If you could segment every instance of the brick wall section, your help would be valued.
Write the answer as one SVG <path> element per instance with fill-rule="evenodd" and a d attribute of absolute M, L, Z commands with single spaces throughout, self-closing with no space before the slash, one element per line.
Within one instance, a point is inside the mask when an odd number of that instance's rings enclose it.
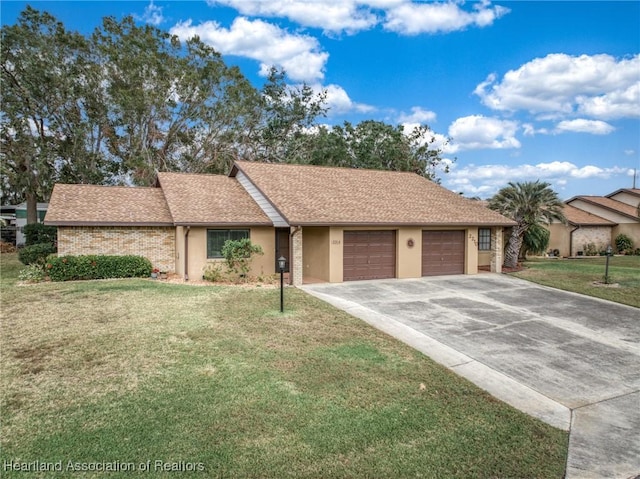
<path fill-rule="evenodd" d="M 290 270 L 292 275 L 292 284 L 295 286 L 301 286 L 303 283 L 303 234 L 302 227 L 299 227 L 297 231 L 293 227 L 291 232 L 295 232 L 292 237 L 292 249 L 291 256 L 293 265 Z"/>
<path fill-rule="evenodd" d="M 58 255 L 82 255 L 93 254 L 116 255 L 139 255 L 148 258 L 153 266 L 163 271 L 175 272 L 175 228 L 171 227 L 79 227 L 58 227 Z"/>
<path fill-rule="evenodd" d="M 612 227 L 604 226 L 583 226 L 573 232 L 573 241 L 571 255 L 576 256 L 578 251 L 583 251 L 586 255 L 585 245 L 593 243 L 598 251 L 605 250 L 612 240 L 611 235 Z"/>

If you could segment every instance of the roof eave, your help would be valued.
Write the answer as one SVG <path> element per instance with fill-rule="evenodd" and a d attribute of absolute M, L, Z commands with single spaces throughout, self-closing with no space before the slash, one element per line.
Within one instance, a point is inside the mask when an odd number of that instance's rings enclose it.
<path fill-rule="evenodd" d="M 454 227 L 456 228 L 474 226 L 500 226 L 504 227 L 515 226 L 517 222 L 463 222 L 373 222 L 369 221 L 355 222 L 348 222 L 344 221 L 330 222 L 296 221 L 292 221 L 290 225 L 295 226 L 310 227 L 314 226 L 339 227 Z"/>
<path fill-rule="evenodd" d="M 206 222 L 182 221 L 180 222 L 176 222 L 175 226 L 207 227 L 220 227 L 257 226 L 262 226 L 271 227 L 274 225 L 270 222 Z"/>
<path fill-rule="evenodd" d="M 89 226 L 96 227 L 100 226 L 107 227 L 130 227 L 134 226 L 157 227 L 173 227 L 175 224 L 168 222 L 119 222 L 97 221 L 94 222 L 90 221 L 66 221 L 46 220 L 46 218 L 43 224 L 53 226 Z"/>

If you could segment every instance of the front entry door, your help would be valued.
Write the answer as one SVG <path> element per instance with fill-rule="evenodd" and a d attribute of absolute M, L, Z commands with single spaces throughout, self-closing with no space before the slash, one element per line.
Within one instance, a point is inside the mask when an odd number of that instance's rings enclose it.
<path fill-rule="evenodd" d="M 276 228 L 275 237 L 275 271 L 279 273 L 278 260 L 281 256 L 285 257 L 287 261 L 286 266 L 284 272 L 289 272 L 290 260 L 289 232 L 289 228 Z"/>

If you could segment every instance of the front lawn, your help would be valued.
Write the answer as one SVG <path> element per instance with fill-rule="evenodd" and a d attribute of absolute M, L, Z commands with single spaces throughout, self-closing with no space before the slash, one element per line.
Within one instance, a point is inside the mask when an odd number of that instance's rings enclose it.
<path fill-rule="evenodd" d="M 7 478 L 42 477 L 291 477 L 562 478 L 565 465 L 569 435 L 509 407 L 419 353 L 350 316 L 294 288 L 286 289 L 286 312 L 280 315 L 278 289 L 180 285 L 137 279 L 28 285 L 17 284 L 16 254 L 2 254 L 1 363 L 1 476 Z M 30 473 L 14 471 L 10 468 L 29 467 Z M 60 467 L 61 472 L 33 471 Z"/>
<path fill-rule="evenodd" d="M 512 275 L 541 284 L 564 290 L 571 291 L 633 306 L 640 307 L 640 256 L 614 256 L 609 258 L 609 278 L 611 285 L 597 284 L 604 281 L 606 257 L 592 257 L 576 259 L 533 259 L 524 263 L 525 269 Z"/>

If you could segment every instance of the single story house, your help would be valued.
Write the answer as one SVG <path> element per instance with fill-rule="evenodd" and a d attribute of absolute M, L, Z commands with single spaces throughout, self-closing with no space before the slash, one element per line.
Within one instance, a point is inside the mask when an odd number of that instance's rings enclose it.
<path fill-rule="evenodd" d="M 44 223 L 58 226 L 58 254 L 138 254 L 148 257 L 157 268 L 198 279 L 207 265 L 221 260 L 221 247 L 227 239 L 249 238 L 262 247 L 264 254 L 253 259 L 251 275 L 277 273 L 277 258 L 286 257 L 291 282 L 296 285 L 306 282 L 338 282 L 363 279 L 406 278 L 447 274 L 476 274 L 480 266 L 489 266 L 491 271 L 500 272 L 503 254 L 503 228 L 515 225 L 512 220 L 414 173 L 237 161 L 228 175 L 159 173 L 155 188 L 55 184 Z"/>
<path fill-rule="evenodd" d="M 547 227 L 550 231 L 550 250 L 558 250 L 561 256 L 577 256 L 582 254 L 586 255 L 588 249 L 603 251 L 610 245 L 615 245 L 615 238 L 620 234 L 624 234 L 630 237 L 635 248 L 640 247 L 640 217 L 638 211 L 640 204 L 640 189 L 620 189 L 606 196 L 577 196 L 565 201 L 564 212 L 569 224 L 565 225 L 556 222 Z"/>

